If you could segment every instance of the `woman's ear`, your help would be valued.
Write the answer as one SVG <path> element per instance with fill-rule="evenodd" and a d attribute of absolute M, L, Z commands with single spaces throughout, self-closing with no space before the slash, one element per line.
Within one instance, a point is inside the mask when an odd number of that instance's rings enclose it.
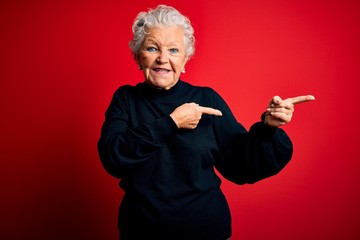
<path fill-rule="evenodd" d="M 188 56 L 186 56 L 185 61 L 185 66 L 190 59 L 190 57 Z"/>
<path fill-rule="evenodd" d="M 140 58 L 139 54 L 133 53 L 133 57 L 135 61 L 139 66 L 140 64 Z"/>
<path fill-rule="evenodd" d="M 139 54 L 135 54 L 134 52 L 133 57 L 135 61 L 138 66 L 138 69 L 141 70 L 142 70 L 142 67 L 140 62 L 140 58 Z"/>
<path fill-rule="evenodd" d="M 190 58 L 189 56 L 186 56 L 184 62 L 183 69 L 185 69 L 185 67 L 188 62 Z"/>

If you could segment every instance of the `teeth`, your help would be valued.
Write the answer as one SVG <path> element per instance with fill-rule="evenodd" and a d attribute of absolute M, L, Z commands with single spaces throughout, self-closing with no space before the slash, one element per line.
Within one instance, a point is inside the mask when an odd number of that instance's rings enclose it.
<path fill-rule="evenodd" d="M 169 72 L 169 70 L 160 68 L 155 68 L 154 70 L 157 72 Z"/>

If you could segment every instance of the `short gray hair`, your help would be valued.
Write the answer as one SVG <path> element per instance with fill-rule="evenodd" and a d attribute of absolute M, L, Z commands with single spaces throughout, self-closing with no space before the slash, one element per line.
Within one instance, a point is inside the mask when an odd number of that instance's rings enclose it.
<path fill-rule="evenodd" d="M 133 37 L 129 44 L 130 47 L 133 54 L 138 54 L 140 50 L 141 45 L 144 40 L 147 30 L 153 27 L 170 27 L 177 26 L 183 28 L 184 32 L 184 36 L 185 52 L 186 56 L 190 57 L 194 54 L 195 50 L 195 43 L 194 30 L 188 18 L 180 13 L 179 11 L 172 7 L 164 5 L 158 5 L 155 9 L 151 9 L 147 12 L 140 12 L 135 19 L 132 27 Z"/>

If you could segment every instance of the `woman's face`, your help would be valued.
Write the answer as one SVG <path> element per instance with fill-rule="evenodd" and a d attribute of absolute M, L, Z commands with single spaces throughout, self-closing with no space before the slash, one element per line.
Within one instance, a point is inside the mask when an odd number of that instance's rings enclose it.
<path fill-rule="evenodd" d="M 146 81 L 149 84 L 156 88 L 168 90 L 176 84 L 179 79 L 182 70 L 187 62 L 188 58 L 185 54 L 184 34 L 182 28 L 176 27 L 154 27 L 149 30 L 145 37 L 138 55 L 135 55 L 137 63 L 142 67 Z"/>

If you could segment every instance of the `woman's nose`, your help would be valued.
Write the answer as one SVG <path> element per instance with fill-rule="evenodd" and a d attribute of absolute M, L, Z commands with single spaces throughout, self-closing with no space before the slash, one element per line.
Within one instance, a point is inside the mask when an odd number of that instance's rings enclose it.
<path fill-rule="evenodd" d="M 163 64 L 163 63 L 167 63 L 169 59 L 168 57 L 168 53 L 165 51 L 160 51 L 158 56 L 156 60 L 157 62 Z"/>

